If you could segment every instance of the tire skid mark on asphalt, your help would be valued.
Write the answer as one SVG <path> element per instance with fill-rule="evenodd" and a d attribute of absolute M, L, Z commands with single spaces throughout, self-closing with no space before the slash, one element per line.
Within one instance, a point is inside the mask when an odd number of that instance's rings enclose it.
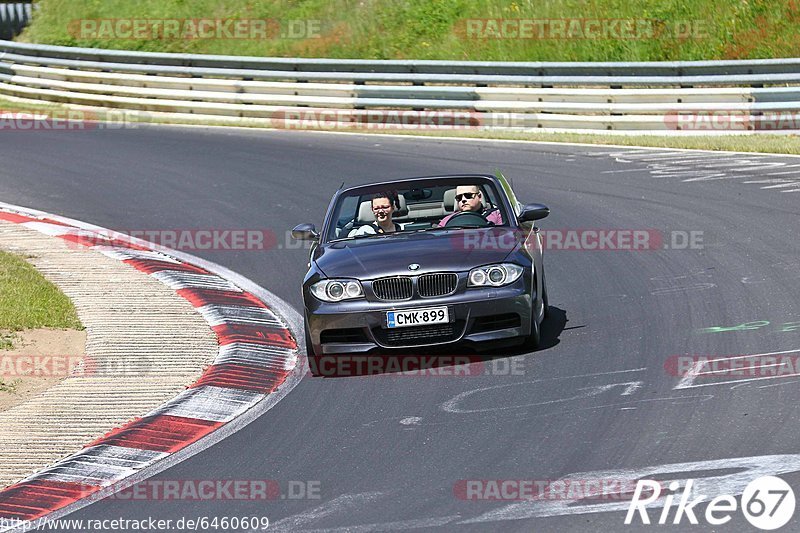
<path fill-rule="evenodd" d="M 650 291 L 651 295 L 658 296 L 668 294 L 681 294 L 687 292 L 695 292 L 715 288 L 716 284 L 709 281 L 701 281 L 712 278 L 712 269 L 701 269 L 683 275 L 651 277 L 650 280 L 661 286 Z"/>
<path fill-rule="evenodd" d="M 657 289 L 649 292 L 651 295 L 658 296 L 668 294 L 691 292 L 706 290 L 716 287 L 715 283 L 699 283 L 693 285 L 673 287 Z"/>

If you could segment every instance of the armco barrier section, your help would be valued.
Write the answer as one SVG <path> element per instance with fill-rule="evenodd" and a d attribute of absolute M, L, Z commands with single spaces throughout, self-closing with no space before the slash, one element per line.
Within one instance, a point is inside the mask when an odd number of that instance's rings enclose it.
<path fill-rule="evenodd" d="M 800 129 L 800 59 L 733 61 L 602 63 L 483 62 L 270 58 L 153 53 L 38 45 L 0 40 L 0 94 L 70 104 L 192 117 L 221 117 L 262 122 L 265 126 L 292 127 L 300 116 L 325 117 L 310 123 L 365 123 L 380 119 L 378 111 L 465 113 L 464 127 L 575 130 L 634 130 L 671 132 L 688 129 L 703 129 L 698 117 L 710 118 L 731 131 L 788 131 Z"/>

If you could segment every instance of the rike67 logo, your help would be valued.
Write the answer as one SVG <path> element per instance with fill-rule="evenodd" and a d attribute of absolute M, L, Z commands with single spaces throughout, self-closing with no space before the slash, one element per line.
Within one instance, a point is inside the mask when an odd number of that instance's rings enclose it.
<path fill-rule="evenodd" d="M 750 482 L 742 493 L 740 505 L 733 495 L 725 494 L 719 495 L 707 502 L 704 514 L 695 508 L 707 501 L 707 495 L 695 494 L 693 479 L 687 479 L 681 491 L 681 484 L 676 480 L 668 485 L 668 492 L 661 503 L 663 482 L 651 480 L 638 480 L 624 523 L 628 526 L 638 520 L 643 524 L 651 524 L 651 518 L 648 512 L 648 505 L 658 506 L 661 510 L 655 509 L 659 525 L 671 524 L 675 525 L 688 523 L 694 525 L 700 524 L 699 517 L 705 519 L 705 523 L 714 526 L 724 525 L 732 519 L 733 514 L 740 510 L 749 524 L 761 530 L 775 530 L 787 524 L 794 514 L 795 506 L 795 496 L 791 487 L 783 479 L 773 476 L 762 476 Z"/>

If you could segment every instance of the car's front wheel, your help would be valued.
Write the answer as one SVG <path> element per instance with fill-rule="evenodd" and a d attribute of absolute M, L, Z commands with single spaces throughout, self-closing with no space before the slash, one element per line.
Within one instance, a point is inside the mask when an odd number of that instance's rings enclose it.
<path fill-rule="evenodd" d="M 549 303 L 547 291 L 546 280 L 544 270 L 542 270 L 542 289 L 543 311 L 543 320 L 549 316 Z"/>
<path fill-rule="evenodd" d="M 537 311 L 534 304 L 532 307 L 530 317 L 531 324 L 530 329 L 530 333 L 525 342 L 525 347 L 529 349 L 534 350 L 539 346 L 541 338 L 540 325 L 537 319 Z"/>
<path fill-rule="evenodd" d="M 311 337 L 306 327 L 305 329 L 305 337 L 306 353 L 310 372 L 314 376 L 320 376 L 322 375 L 319 370 L 319 364 L 320 358 L 317 356 L 311 341 Z"/>
<path fill-rule="evenodd" d="M 306 352 L 307 356 L 310 358 L 316 355 L 313 345 L 311 341 L 311 337 L 307 328 L 308 327 L 304 327 L 305 340 Z"/>

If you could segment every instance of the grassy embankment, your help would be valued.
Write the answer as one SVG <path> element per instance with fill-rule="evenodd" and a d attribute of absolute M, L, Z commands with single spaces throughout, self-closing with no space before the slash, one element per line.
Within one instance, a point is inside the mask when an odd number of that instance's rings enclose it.
<path fill-rule="evenodd" d="M 30 264 L 22 257 L 6 252 L 0 251 L 0 353 L 14 347 L 15 332 L 38 328 L 63 329 L 83 329 L 72 303 L 61 291 L 48 281 Z M 4 381 L 0 375 L 0 392 L 15 392 L 18 380 Z"/>
<path fill-rule="evenodd" d="M 101 0 L 40 0 L 34 19 L 19 40 L 41 43 L 135 50 L 265 56 L 394 59 L 400 58 L 511 61 L 642 61 L 800 57 L 800 2 L 796 0 L 552 0 L 481 1 L 459 0 L 281 0 L 272 1 L 236 0 Z M 159 38 L 155 35 L 134 39 L 116 39 L 80 29 L 80 20 L 125 19 L 269 19 L 276 22 L 274 39 L 213 39 Z M 497 38 L 488 25 L 467 27 L 466 19 L 534 19 L 544 24 L 563 19 L 647 21 L 626 37 L 620 29 L 597 30 L 586 27 L 586 31 L 599 31 L 602 38 L 583 38 L 577 29 L 563 37 L 544 28 L 541 38 Z"/>

